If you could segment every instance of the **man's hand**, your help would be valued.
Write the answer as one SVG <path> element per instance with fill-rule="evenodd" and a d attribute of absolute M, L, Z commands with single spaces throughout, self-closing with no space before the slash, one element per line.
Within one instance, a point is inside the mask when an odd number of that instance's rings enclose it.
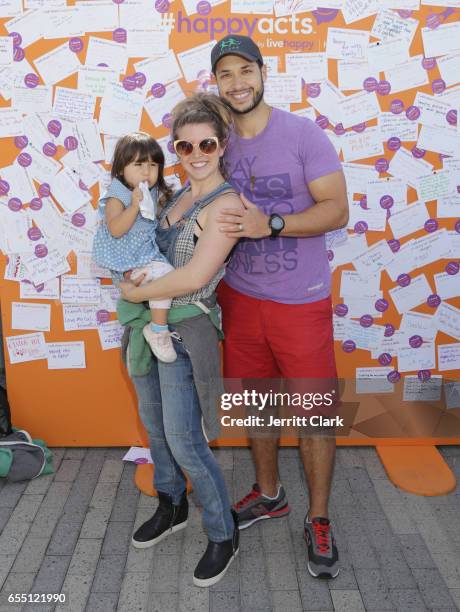
<path fill-rule="evenodd" d="M 271 232 L 268 223 L 269 217 L 260 210 L 256 205 L 251 202 L 242 194 L 239 195 L 245 209 L 243 210 L 229 208 L 223 209 L 222 214 L 217 217 L 217 221 L 220 225 L 219 230 L 224 233 L 228 238 L 239 238 L 243 237 L 257 239 L 270 236 Z"/>
<path fill-rule="evenodd" d="M 125 300 L 135 303 L 139 303 L 143 301 L 143 299 L 139 297 L 139 290 L 137 286 L 132 282 L 120 281 L 119 286 L 121 293 L 121 297 Z"/>

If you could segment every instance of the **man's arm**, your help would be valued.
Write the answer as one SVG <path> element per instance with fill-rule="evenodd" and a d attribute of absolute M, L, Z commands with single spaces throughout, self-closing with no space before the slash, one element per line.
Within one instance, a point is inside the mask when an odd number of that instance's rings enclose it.
<path fill-rule="evenodd" d="M 286 225 L 279 235 L 294 237 L 305 237 L 317 235 L 343 227 L 348 223 L 349 214 L 345 179 L 342 171 L 338 171 L 314 180 L 307 184 L 315 203 L 312 207 L 298 213 L 287 215 L 282 215 Z M 218 219 L 220 230 L 229 236 L 235 237 L 262 238 L 270 236 L 270 229 L 268 225 L 269 216 L 264 213 L 242 195 L 241 198 L 244 204 L 245 210 L 239 211 L 226 208 Z M 240 231 L 240 225 L 244 227 Z"/>

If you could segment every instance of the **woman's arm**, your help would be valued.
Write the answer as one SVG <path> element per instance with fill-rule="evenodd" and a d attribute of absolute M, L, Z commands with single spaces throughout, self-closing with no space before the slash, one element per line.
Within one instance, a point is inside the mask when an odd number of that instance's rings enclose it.
<path fill-rule="evenodd" d="M 105 208 L 105 217 L 108 229 L 113 237 L 120 237 L 127 233 L 134 223 L 139 211 L 139 204 L 142 199 L 142 192 L 137 186 L 132 193 L 131 205 L 125 208 L 120 200 L 112 197 L 108 198 Z"/>
<path fill-rule="evenodd" d="M 223 236 L 219 229 L 216 217 L 221 214 L 223 208 L 230 206 L 237 209 L 242 206 L 241 200 L 234 194 L 224 194 L 208 206 L 205 225 L 197 243 L 192 259 L 184 266 L 175 270 L 156 280 L 142 286 L 137 287 L 128 282 L 121 282 L 120 286 L 123 298 L 132 302 L 140 302 L 152 299 L 167 299 L 187 294 L 195 291 L 207 284 L 217 273 L 225 261 L 232 248 L 236 243 L 238 239 Z"/>

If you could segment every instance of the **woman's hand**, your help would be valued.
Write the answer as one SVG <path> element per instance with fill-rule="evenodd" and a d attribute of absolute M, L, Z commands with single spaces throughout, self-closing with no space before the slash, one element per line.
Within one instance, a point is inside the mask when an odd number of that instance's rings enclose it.
<path fill-rule="evenodd" d="M 125 300 L 135 303 L 139 303 L 143 301 L 142 297 L 138 294 L 140 293 L 139 288 L 132 282 L 122 281 L 118 284 L 121 291 L 121 297 Z"/>
<path fill-rule="evenodd" d="M 262 212 L 256 205 L 251 202 L 242 194 L 239 195 L 244 207 L 243 210 L 228 208 L 223 209 L 222 213 L 217 218 L 217 222 L 220 224 L 219 231 L 223 232 L 228 238 L 240 238 L 244 237 L 249 238 L 256 239 L 270 236 L 271 232 L 268 223 L 269 217 Z"/>

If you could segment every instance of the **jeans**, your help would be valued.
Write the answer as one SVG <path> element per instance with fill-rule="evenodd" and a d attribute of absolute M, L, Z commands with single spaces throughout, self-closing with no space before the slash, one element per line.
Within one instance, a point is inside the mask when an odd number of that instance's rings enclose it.
<path fill-rule="evenodd" d="M 221 542 L 231 538 L 234 530 L 234 524 L 230 509 L 230 502 L 221 470 L 207 442 L 202 429 L 200 405 L 194 383 L 190 359 L 182 341 L 173 337 L 174 347 L 177 353 L 177 360 L 172 363 L 164 363 L 153 359 L 150 373 L 145 376 L 131 376 L 137 393 L 139 414 L 148 434 L 151 453 L 154 464 L 154 485 L 157 491 L 171 495 L 173 502 L 176 506 L 186 486 L 186 482 L 182 469 L 186 470 L 195 492 L 203 508 L 203 527 L 212 542 Z"/>

